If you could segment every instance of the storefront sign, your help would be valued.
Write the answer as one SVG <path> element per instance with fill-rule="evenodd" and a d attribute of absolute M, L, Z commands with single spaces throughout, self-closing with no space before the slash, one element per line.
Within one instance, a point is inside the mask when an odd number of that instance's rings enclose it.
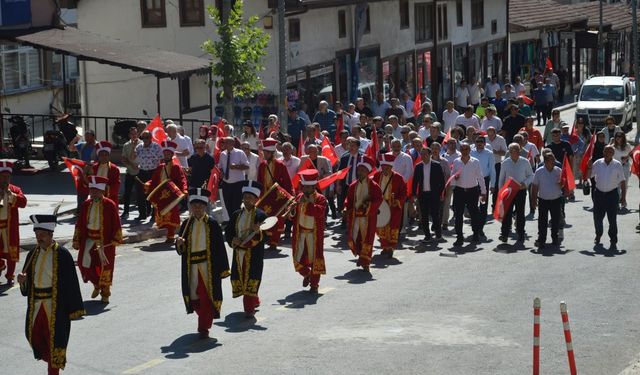
<path fill-rule="evenodd" d="M 332 73 L 333 72 L 333 68 L 332 64 L 327 66 L 316 69 L 310 71 L 310 78 L 318 77 L 321 76 Z"/>
<path fill-rule="evenodd" d="M 287 82 L 287 84 L 291 84 L 295 82 L 296 80 L 296 76 L 294 75 L 291 75 L 287 76 L 286 84 Z"/>

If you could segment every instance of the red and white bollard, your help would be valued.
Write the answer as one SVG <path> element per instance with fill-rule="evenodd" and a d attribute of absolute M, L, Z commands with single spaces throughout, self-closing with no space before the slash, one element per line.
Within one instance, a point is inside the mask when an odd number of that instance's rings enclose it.
<path fill-rule="evenodd" d="M 577 373 L 573 349 L 568 315 L 566 303 L 562 300 L 560 307 L 563 325 L 565 340 L 566 342 L 568 359 L 570 370 L 571 375 L 576 375 Z"/>
<path fill-rule="evenodd" d="M 539 375 L 539 364 L 540 342 L 540 314 L 541 304 L 540 299 L 536 297 L 533 304 L 534 312 L 533 338 L 533 375 Z"/>

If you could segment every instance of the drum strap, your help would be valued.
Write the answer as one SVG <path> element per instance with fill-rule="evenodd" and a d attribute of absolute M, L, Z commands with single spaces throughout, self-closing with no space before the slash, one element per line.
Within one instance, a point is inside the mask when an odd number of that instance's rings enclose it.
<path fill-rule="evenodd" d="M 382 195 L 384 198 L 387 189 L 391 184 L 393 175 L 392 174 L 389 178 L 389 180 L 385 186 L 384 191 L 383 189 Z"/>

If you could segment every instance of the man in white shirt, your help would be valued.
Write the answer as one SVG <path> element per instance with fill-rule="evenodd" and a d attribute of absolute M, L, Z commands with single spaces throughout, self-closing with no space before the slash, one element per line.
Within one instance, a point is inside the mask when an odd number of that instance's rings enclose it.
<path fill-rule="evenodd" d="M 177 146 L 175 154 L 180 164 L 184 168 L 188 168 L 188 157 L 193 153 L 189 150 L 193 147 L 192 146 L 189 141 L 178 133 L 178 127 L 173 123 L 169 123 L 166 127 L 166 131 L 168 136 L 170 140 L 174 142 Z"/>
<path fill-rule="evenodd" d="M 496 98 L 496 91 L 501 89 L 501 87 L 496 76 L 493 76 L 490 82 L 487 83 L 485 87 L 485 93 L 487 97 L 491 100 Z"/>
<path fill-rule="evenodd" d="M 286 142 L 282 144 L 282 151 L 283 157 L 282 161 L 287 168 L 288 174 L 291 179 L 296 174 L 300 164 L 300 159 L 293 155 L 293 146 L 290 142 Z"/>
<path fill-rule="evenodd" d="M 473 105 L 468 105 L 465 110 L 463 114 L 458 116 L 455 123 L 457 127 L 458 126 L 462 127 L 465 131 L 470 126 L 476 129 L 480 129 L 479 118 L 475 115 L 474 110 L 475 112 Z"/>
<path fill-rule="evenodd" d="M 430 128 L 432 125 L 433 121 L 430 115 L 425 115 L 423 118 L 423 122 L 419 128 L 417 133 L 420 138 L 424 140 L 425 139 L 430 135 Z"/>
<path fill-rule="evenodd" d="M 393 139 L 391 142 L 391 149 L 392 153 L 395 157 L 393 164 L 393 170 L 401 175 L 406 183 L 413 174 L 414 172 L 412 156 L 402 151 L 402 142 L 398 139 Z M 405 203 L 403 211 L 403 225 L 400 233 L 406 233 L 406 229 L 409 225 L 408 214 L 408 206 L 410 203 L 408 199 Z"/>
<path fill-rule="evenodd" d="M 625 205 L 627 187 L 623 169 L 621 163 L 613 158 L 616 149 L 611 145 L 606 145 L 603 152 L 604 157 L 595 161 L 590 168 L 590 177 L 594 178 L 596 182 L 593 191 L 593 199 L 594 203 L 593 212 L 593 216 L 596 236 L 594 241 L 595 245 L 600 244 L 600 240 L 603 233 L 603 222 L 605 214 L 609 223 L 608 233 L 611 244 L 609 251 L 613 251 L 617 250 L 617 216 L 618 204 Z"/>
<path fill-rule="evenodd" d="M 491 149 L 493 153 L 495 160 L 495 175 L 499 177 L 500 173 L 501 163 L 503 158 L 506 154 L 507 150 L 506 140 L 502 136 L 498 135 L 496 129 L 491 126 L 487 128 L 487 135 L 486 140 L 487 144 Z M 497 197 L 494 193 L 492 196 L 492 203 L 493 207 L 495 206 L 496 198 Z M 496 183 L 494 186 L 494 192 L 499 190 L 498 184 L 498 180 L 496 177 Z"/>
<path fill-rule="evenodd" d="M 531 165 L 527 159 L 520 156 L 521 149 L 520 145 L 514 142 L 509 145 L 509 155 L 511 156 L 503 161 L 499 177 L 499 182 L 498 186 L 502 187 L 509 177 L 516 181 L 520 185 L 520 189 L 508 207 L 505 207 L 505 214 L 502 222 L 500 240 L 505 243 L 511 230 L 513 212 L 515 207 L 516 215 L 516 230 L 518 242 L 524 242 L 525 238 L 525 208 L 527 192 L 528 187 L 533 180 L 533 173 Z"/>
<path fill-rule="evenodd" d="M 526 90 L 525 85 L 521 82 L 521 78 L 520 76 L 516 76 L 513 84 L 513 88 L 516 95 L 516 96 L 525 95 Z"/>
<path fill-rule="evenodd" d="M 455 101 L 459 111 L 464 111 L 470 103 L 469 102 L 469 92 L 466 80 L 462 79 L 458 88 L 456 88 L 455 95 Z"/>
<path fill-rule="evenodd" d="M 480 242 L 480 233 L 481 229 L 480 220 L 480 213 L 478 205 L 478 199 L 481 203 L 486 202 L 487 194 L 484 178 L 480 164 L 478 160 L 470 156 L 471 146 L 467 143 L 461 143 L 460 148 L 461 156 L 453 162 L 452 171 L 452 176 L 455 176 L 453 183 L 455 185 L 453 194 L 455 222 L 455 230 L 457 238 L 453 245 L 458 246 L 463 245 L 464 241 L 463 231 L 462 231 L 465 207 L 467 209 L 471 217 L 473 236 L 472 242 Z"/>
<path fill-rule="evenodd" d="M 472 150 L 470 156 L 479 160 L 484 178 L 486 190 L 494 194 L 494 187 L 496 178 L 493 153 L 485 148 L 486 140 L 484 136 L 478 136 L 475 140 L 475 149 Z M 483 231 L 486 221 L 488 206 L 488 200 L 484 200 L 486 201 L 480 204 L 480 236 L 486 237 Z"/>
<path fill-rule="evenodd" d="M 235 140 L 231 137 L 225 137 L 224 143 L 225 150 L 221 152 L 218 166 L 222 172 L 223 178 L 221 183 L 224 202 L 227 214 L 230 216 L 239 209 L 242 202 L 242 189 L 245 179 L 245 174 L 249 168 L 249 161 L 246 155 L 242 150 L 234 148 Z"/>
<path fill-rule="evenodd" d="M 251 144 L 248 142 L 243 142 L 241 146 L 242 151 L 244 152 L 247 157 L 249 164 L 249 168 L 246 172 L 246 176 L 247 180 L 253 181 L 257 181 L 257 172 L 260 160 L 257 154 L 251 152 Z"/>
<path fill-rule="evenodd" d="M 442 130 L 446 133 L 455 126 L 456 120 L 460 114 L 455 110 L 453 101 L 448 101 L 446 104 L 446 108 L 443 112 L 442 117 L 443 128 Z"/>
<path fill-rule="evenodd" d="M 549 214 L 551 217 L 551 236 L 553 245 L 557 247 L 560 243 L 559 236 L 559 231 L 561 215 L 562 197 L 563 195 L 561 177 L 561 169 L 555 165 L 556 161 L 553 153 L 550 152 L 544 155 L 544 165 L 537 169 L 534 174 L 531 195 L 537 198 L 533 200 L 534 210 L 537 204 L 540 207 L 538 219 L 538 235 L 534 245 L 539 248 L 545 248 L 549 218 Z"/>
<path fill-rule="evenodd" d="M 391 125 L 393 129 L 392 134 L 396 139 L 400 139 L 402 138 L 401 133 L 402 128 L 399 124 L 399 120 L 397 116 L 393 115 L 392 115 L 388 117 L 389 124 Z"/>
<path fill-rule="evenodd" d="M 347 138 L 348 140 L 349 135 L 349 131 L 347 130 L 343 130 L 340 134 L 340 139 L 341 143 L 335 146 L 334 149 L 338 158 L 342 157 L 343 154 L 348 151 Z"/>
<path fill-rule="evenodd" d="M 479 106 L 481 98 L 483 91 L 480 80 L 475 79 L 475 77 L 472 77 L 470 83 L 468 87 L 469 97 L 469 103 L 475 107 L 473 108 L 477 108 Z"/>
<path fill-rule="evenodd" d="M 370 140 L 362 137 L 362 134 L 360 125 L 354 125 L 352 128 L 351 136 L 356 139 L 360 142 L 360 144 L 359 148 L 360 152 L 364 154 L 368 148 L 371 142 Z"/>
<path fill-rule="evenodd" d="M 488 127 L 493 127 L 496 131 L 500 131 L 502 127 L 502 122 L 500 118 L 496 116 L 496 107 L 491 105 L 485 109 L 485 116 L 483 120 L 481 125 L 480 130 L 487 131 Z"/>

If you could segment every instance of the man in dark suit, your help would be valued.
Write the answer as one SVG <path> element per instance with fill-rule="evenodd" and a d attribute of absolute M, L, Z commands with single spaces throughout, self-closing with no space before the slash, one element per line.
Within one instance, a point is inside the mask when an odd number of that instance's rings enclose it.
<path fill-rule="evenodd" d="M 435 232 L 435 237 L 437 241 L 442 240 L 442 226 L 440 212 L 440 205 L 443 198 L 443 192 L 445 184 L 444 174 L 441 166 L 438 161 L 431 160 L 431 149 L 425 146 L 421 151 L 422 163 L 417 164 L 414 170 L 413 180 L 411 189 L 414 197 L 418 198 L 419 205 L 421 213 L 421 225 L 426 238 L 422 242 L 429 243 L 432 241 L 429 223 L 429 216 L 431 218 Z"/>
<path fill-rule="evenodd" d="M 362 153 L 359 153 L 360 141 L 352 137 L 347 137 L 348 148 L 348 152 L 344 153 L 340 159 L 338 166 L 338 171 L 348 167 L 351 167 L 345 178 L 336 183 L 336 192 L 338 195 L 338 202 L 337 206 L 338 212 L 342 212 L 345 199 L 346 199 L 348 188 L 352 182 L 357 179 L 356 172 L 356 167 L 359 162 L 362 161 Z M 341 225 L 342 229 L 346 228 L 346 223 L 343 218 Z"/>

